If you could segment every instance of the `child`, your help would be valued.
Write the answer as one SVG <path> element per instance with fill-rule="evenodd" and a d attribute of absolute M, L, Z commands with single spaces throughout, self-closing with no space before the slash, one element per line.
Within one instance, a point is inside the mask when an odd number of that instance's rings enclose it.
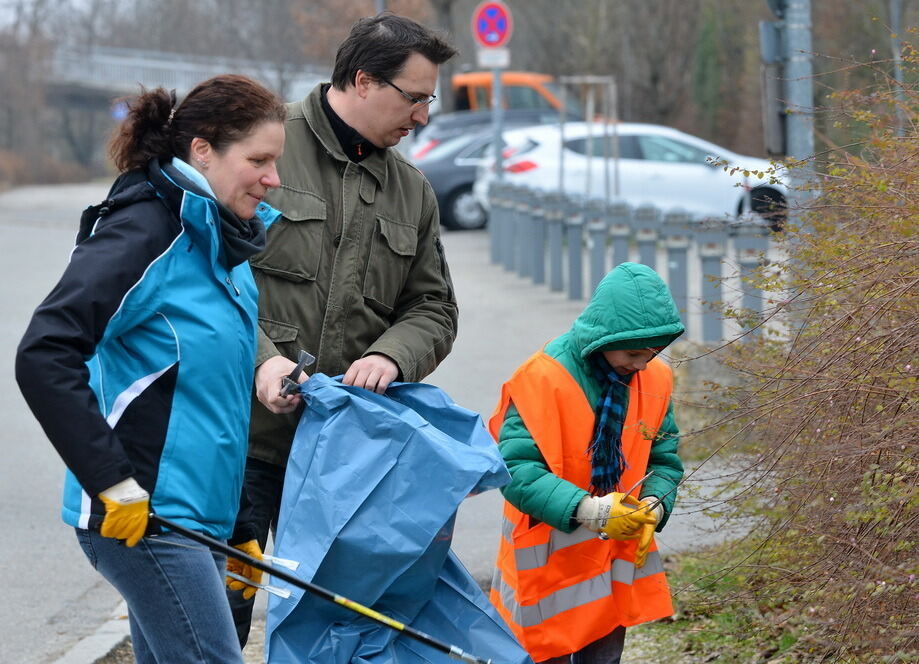
<path fill-rule="evenodd" d="M 570 330 L 528 359 L 503 386 L 500 402 L 489 423 L 513 479 L 502 491 L 505 498 L 504 525 L 490 598 L 536 663 L 617 664 L 620 660 L 626 627 L 672 615 L 670 593 L 652 534 L 663 527 L 672 509 L 684 468 L 677 454 L 678 434 L 671 402 L 672 372 L 656 355 L 685 331 L 671 295 L 661 278 L 647 266 L 625 262 L 607 274 Z"/>

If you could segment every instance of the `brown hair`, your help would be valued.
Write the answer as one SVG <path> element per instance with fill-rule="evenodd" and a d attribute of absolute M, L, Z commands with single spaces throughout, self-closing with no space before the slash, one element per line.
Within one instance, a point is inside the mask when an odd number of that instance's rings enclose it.
<path fill-rule="evenodd" d="M 374 17 L 363 18 L 354 23 L 348 36 L 340 45 L 336 55 L 331 82 L 336 89 L 344 91 L 349 85 L 353 85 L 358 70 L 362 70 L 374 77 L 393 80 L 401 72 L 407 59 L 414 53 L 418 53 L 436 65 L 440 65 L 452 58 L 457 52 L 441 35 L 408 18 L 388 13 L 382 13 Z"/>
<path fill-rule="evenodd" d="M 174 92 L 167 92 L 162 86 L 149 91 L 141 86 L 141 94 L 128 102 L 128 116 L 116 130 L 109 147 L 109 152 L 119 172 L 141 167 L 154 157 L 166 158 L 177 157 L 187 160 L 192 139 L 198 137 L 207 140 L 216 151 L 220 152 L 230 144 L 244 138 L 258 125 L 267 121 L 283 122 L 286 118 L 286 108 L 276 95 L 252 79 L 239 75 L 220 75 L 199 83 L 177 107 Z"/>

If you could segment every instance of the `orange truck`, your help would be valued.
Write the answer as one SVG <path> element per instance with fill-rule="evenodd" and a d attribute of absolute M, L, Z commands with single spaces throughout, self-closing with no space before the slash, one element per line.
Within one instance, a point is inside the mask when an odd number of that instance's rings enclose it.
<path fill-rule="evenodd" d="M 515 109 L 533 109 L 558 110 L 562 104 L 561 86 L 551 75 L 524 71 L 503 71 L 501 77 L 504 108 Z M 456 106 L 451 110 L 491 110 L 493 74 L 491 71 L 456 73 L 452 79 Z M 568 112 L 577 115 L 581 113 L 578 102 L 573 95 L 568 94 L 565 100 Z"/>

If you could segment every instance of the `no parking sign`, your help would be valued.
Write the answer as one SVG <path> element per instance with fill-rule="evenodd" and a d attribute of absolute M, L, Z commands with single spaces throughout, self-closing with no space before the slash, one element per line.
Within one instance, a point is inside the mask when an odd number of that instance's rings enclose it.
<path fill-rule="evenodd" d="M 513 24 L 510 10 L 504 3 L 497 0 L 487 0 L 478 5 L 472 15 L 472 32 L 477 42 L 482 46 L 488 48 L 497 48 L 506 46 L 510 39 L 513 29 Z"/>

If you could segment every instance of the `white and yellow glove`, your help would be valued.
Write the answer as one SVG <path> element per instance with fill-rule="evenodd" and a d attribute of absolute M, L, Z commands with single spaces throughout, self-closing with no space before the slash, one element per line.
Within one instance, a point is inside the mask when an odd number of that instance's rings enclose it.
<path fill-rule="evenodd" d="M 631 540 L 640 538 L 642 527 L 648 524 L 656 525 L 657 519 L 647 505 L 640 502 L 632 496 L 617 492 L 613 492 L 601 497 L 586 496 L 579 503 L 575 518 L 580 523 L 589 529 L 616 540 Z"/>
<path fill-rule="evenodd" d="M 102 536 L 126 541 L 126 546 L 133 547 L 144 535 L 147 529 L 149 513 L 149 494 L 132 477 L 122 481 L 98 494 L 105 507 L 106 512 L 100 530 Z"/>

